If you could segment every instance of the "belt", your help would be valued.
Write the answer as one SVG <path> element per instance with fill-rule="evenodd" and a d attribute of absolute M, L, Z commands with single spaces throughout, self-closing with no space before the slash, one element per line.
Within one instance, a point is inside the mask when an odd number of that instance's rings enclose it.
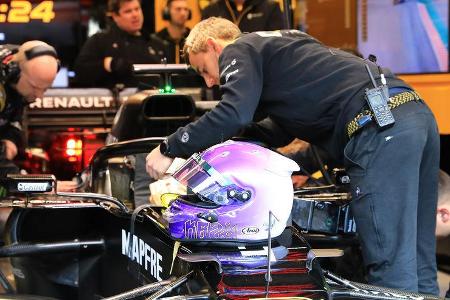
<path fill-rule="evenodd" d="M 347 124 L 346 128 L 348 137 L 351 138 L 353 134 L 366 125 L 374 116 L 373 112 L 369 109 L 365 109 L 361 112 Z M 417 101 L 421 100 L 420 96 L 414 91 L 406 91 L 397 94 L 389 98 L 388 106 L 391 110 L 405 103 L 412 101 Z"/>

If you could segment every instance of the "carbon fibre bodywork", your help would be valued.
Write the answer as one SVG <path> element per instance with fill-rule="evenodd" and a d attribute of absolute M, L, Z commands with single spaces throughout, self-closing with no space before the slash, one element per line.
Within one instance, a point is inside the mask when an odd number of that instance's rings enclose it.
<path fill-rule="evenodd" d="M 108 202 L 96 199 L 71 199 L 65 196 L 50 196 L 51 199 L 40 197 L 28 199 L 27 208 L 15 208 L 9 219 L 7 229 L 7 243 L 10 247 L 10 252 L 2 251 L 3 256 L 11 256 L 17 289 L 21 293 L 53 297 L 60 299 L 96 299 L 115 295 L 146 284 L 181 276 L 193 270 L 193 274 L 185 286 L 174 291 L 176 295 L 186 295 L 206 292 L 213 297 L 224 299 L 243 299 L 259 297 L 304 297 L 312 299 L 327 299 L 327 285 L 319 267 L 308 245 L 295 228 L 287 228 L 283 236 L 272 241 L 270 282 L 267 281 L 268 244 L 249 245 L 226 243 L 219 244 L 197 243 L 176 245 L 167 232 L 161 219 L 161 208 L 148 208 L 143 210 L 130 228 L 132 217 L 130 213 Z"/>

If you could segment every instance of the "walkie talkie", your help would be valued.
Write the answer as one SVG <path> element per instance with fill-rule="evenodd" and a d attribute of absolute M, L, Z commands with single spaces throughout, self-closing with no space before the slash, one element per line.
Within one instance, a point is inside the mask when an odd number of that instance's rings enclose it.
<path fill-rule="evenodd" d="M 386 84 L 386 80 L 382 71 L 380 67 L 378 66 L 382 82 L 382 86 L 378 86 L 370 70 L 369 65 L 365 64 L 366 69 L 368 73 L 374 88 L 370 89 L 366 89 L 365 94 L 366 99 L 368 104 L 374 115 L 377 125 L 381 128 L 393 125 L 396 122 L 392 114 L 388 105 L 389 97 L 388 92 L 388 88 Z M 372 55 L 368 58 L 375 63 L 376 59 L 375 56 Z"/>

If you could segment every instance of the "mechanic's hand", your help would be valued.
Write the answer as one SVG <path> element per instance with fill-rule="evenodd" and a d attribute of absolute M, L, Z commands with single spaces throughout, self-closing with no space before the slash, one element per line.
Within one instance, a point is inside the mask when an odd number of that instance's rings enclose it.
<path fill-rule="evenodd" d="M 161 154 L 160 150 L 158 146 L 149 153 L 146 158 L 146 170 L 149 175 L 153 178 L 157 180 L 163 178 L 166 172 L 172 163 L 174 159 Z"/>
<path fill-rule="evenodd" d="M 110 68 L 112 73 L 118 76 L 125 77 L 129 77 L 133 75 L 133 64 L 128 60 L 123 58 L 117 57 L 113 57 L 110 63 Z"/>
<path fill-rule="evenodd" d="M 58 180 L 57 183 L 57 192 L 75 192 L 77 188 L 78 185 L 77 182 L 71 181 L 62 181 Z"/>
<path fill-rule="evenodd" d="M 18 153 L 18 149 L 17 147 L 12 141 L 4 139 L 0 141 L 1 142 L 4 144 L 4 154 L 3 152 L 4 158 L 5 158 L 9 160 L 13 160 Z"/>
<path fill-rule="evenodd" d="M 305 185 L 309 178 L 308 176 L 298 175 L 293 175 L 291 176 L 292 180 L 294 189 L 295 188 L 300 188 L 304 186 Z"/>
<path fill-rule="evenodd" d="M 103 61 L 103 66 L 106 71 L 111 73 L 112 71 L 111 72 L 111 67 L 112 57 L 105 57 Z"/>

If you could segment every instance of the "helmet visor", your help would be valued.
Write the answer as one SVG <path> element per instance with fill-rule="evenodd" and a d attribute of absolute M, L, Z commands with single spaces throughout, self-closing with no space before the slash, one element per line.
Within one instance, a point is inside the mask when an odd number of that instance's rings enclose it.
<path fill-rule="evenodd" d="M 209 163 L 202 159 L 201 155 L 196 153 L 189 158 L 172 176 L 180 183 L 188 187 L 204 201 L 211 202 L 221 205 L 226 205 L 231 204 L 235 194 L 237 196 L 242 189 L 238 187 L 211 166 Z"/>

